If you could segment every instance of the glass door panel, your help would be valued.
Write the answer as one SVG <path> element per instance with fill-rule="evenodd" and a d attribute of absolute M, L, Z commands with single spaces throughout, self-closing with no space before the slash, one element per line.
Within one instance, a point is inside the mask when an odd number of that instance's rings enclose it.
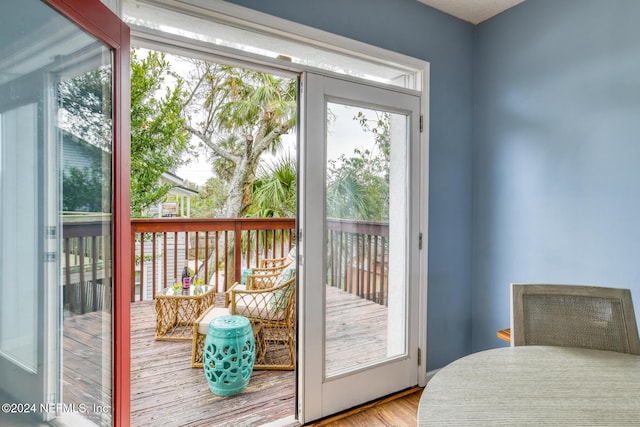
<path fill-rule="evenodd" d="M 0 31 L 0 376 L 0 402 L 16 410 L 0 412 L 0 425 L 39 425 L 43 421 L 54 421 L 58 425 L 112 425 L 112 272 L 112 176 L 113 127 L 112 112 L 112 51 L 40 0 L 4 3 L 0 8 L 5 26 Z"/>
<path fill-rule="evenodd" d="M 299 280 L 300 309 L 299 322 L 300 373 L 299 378 L 299 421 L 309 422 L 418 384 L 417 318 L 418 282 L 418 255 L 419 97 L 409 94 L 359 83 L 307 73 L 303 80 L 303 105 L 305 109 L 301 150 L 300 207 L 299 217 L 301 230 Z"/>
<path fill-rule="evenodd" d="M 38 375 L 38 312 L 37 297 L 38 269 L 21 268 L 24 259 L 38 259 L 38 228 L 32 225 L 38 224 L 38 136 L 37 129 L 38 107 L 37 103 L 30 103 L 0 112 L 0 227 L 1 231 L 0 260 L 0 286 L 2 290 L 2 297 L 0 301 L 0 356 L 30 374 Z M 19 323 L 20 327 L 9 319 L 21 319 Z M 21 173 L 18 169 L 20 164 L 27 173 Z"/>
<path fill-rule="evenodd" d="M 327 282 L 325 301 L 325 377 L 331 377 L 407 354 L 406 318 L 407 306 L 405 255 L 408 221 L 407 187 L 409 121 L 407 115 L 341 103 L 327 102 L 326 167 L 326 220 L 327 252 L 326 256 Z"/>

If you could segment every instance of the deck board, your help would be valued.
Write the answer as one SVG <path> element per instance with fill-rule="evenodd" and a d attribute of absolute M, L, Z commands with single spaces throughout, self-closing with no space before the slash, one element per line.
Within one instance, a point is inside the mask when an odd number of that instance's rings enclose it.
<path fill-rule="evenodd" d="M 295 372 L 289 371 L 255 370 L 246 390 L 236 396 L 226 397 L 216 396 L 210 391 L 202 369 L 191 368 L 191 341 L 155 341 L 155 301 L 144 301 L 131 304 L 131 426 L 138 426 L 257 426 L 284 418 L 293 419 L 294 407 Z M 330 336 L 328 350 L 332 352 L 327 356 L 329 368 L 338 370 L 345 361 L 351 366 L 370 362 L 373 356 L 384 357 L 386 350 L 386 308 L 353 295 L 327 287 L 327 330 Z M 97 338 L 104 322 L 109 322 L 109 313 L 98 312 L 72 316 L 65 320 L 65 379 L 66 401 L 86 402 L 90 399 L 100 400 L 103 395 L 100 386 L 100 371 L 95 366 L 96 358 L 105 357 L 100 349 L 103 339 Z M 222 303 L 220 294 L 217 303 Z"/>
<path fill-rule="evenodd" d="M 264 371 L 254 371 L 247 389 L 241 394 L 230 397 L 215 396 L 209 389 L 203 370 L 191 368 L 191 342 L 156 341 L 154 337 L 155 313 L 153 302 L 144 302 L 132 303 L 131 394 L 131 426 L 161 425 L 166 427 L 175 426 L 185 426 L 238 425 L 255 426 L 292 415 L 294 411 L 294 372 Z"/>

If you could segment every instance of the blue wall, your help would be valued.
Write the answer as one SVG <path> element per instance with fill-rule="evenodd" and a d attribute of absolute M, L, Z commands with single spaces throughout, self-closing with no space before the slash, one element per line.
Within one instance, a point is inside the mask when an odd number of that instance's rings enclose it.
<path fill-rule="evenodd" d="M 505 345 L 495 337 L 495 331 L 509 325 L 509 283 L 514 282 L 580 283 L 632 288 L 636 314 L 640 313 L 640 106 L 640 0 L 528 0 L 477 27 L 476 54 L 476 91 L 474 183 L 474 238 L 472 298 L 473 351 Z"/>
<path fill-rule="evenodd" d="M 427 369 L 435 369 L 471 351 L 471 265 L 473 101 L 473 64 L 474 26 L 425 6 L 414 0 L 312 0 L 235 0 L 234 3 L 303 24 L 428 61 L 431 65 L 430 102 L 430 150 L 429 273 L 428 334 Z"/>
<path fill-rule="evenodd" d="M 640 0 L 529 0 L 475 27 L 410 0 L 297 1 L 293 0 L 233 0 L 237 4 L 431 62 L 430 139 L 429 285 L 427 369 L 435 369 L 468 352 L 505 345 L 494 333 L 509 325 L 509 283 L 519 282 L 582 283 L 632 288 L 636 311 L 640 314 L 640 264 L 635 260 L 640 251 L 640 170 L 640 33 Z"/>

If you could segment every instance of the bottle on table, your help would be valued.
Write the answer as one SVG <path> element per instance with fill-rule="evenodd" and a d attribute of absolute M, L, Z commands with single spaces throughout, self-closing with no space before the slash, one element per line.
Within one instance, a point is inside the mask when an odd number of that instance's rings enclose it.
<path fill-rule="evenodd" d="M 182 283 L 183 289 L 188 289 L 190 286 L 190 278 L 188 264 L 188 260 L 185 260 L 185 264 L 184 268 L 182 272 Z"/>

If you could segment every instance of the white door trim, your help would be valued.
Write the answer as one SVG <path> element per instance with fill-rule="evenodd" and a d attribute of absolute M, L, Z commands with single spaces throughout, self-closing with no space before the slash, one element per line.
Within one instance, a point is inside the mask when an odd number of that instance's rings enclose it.
<path fill-rule="evenodd" d="M 392 65 L 399 65 L 420 70 L 421 79 L 420 90 L 423 130 L 420 134 L 420 160 L 421 164 L 420 191 L 420 228 L 423 244 L 420 253 L 419 295 L 418 344 L 422 357 L 419 373 L 419 385 L 425 386 L 427 378 L 427 315 L 428 267 L 429 160 L 430 80 L 430 62 L 314 28 L 220 0 L 152 0 L 153 3 L 171 8 L 194 8 L 207 11 L 210 17 L 220 21 L 250 29 L 269 32 L 291 40 L 297 40 L 302 43 L 310 43 L 359 58 L 372 59 Z M 244 52 L 236 51 L 231 59 L 243 58 L 247 61 L 299 74 L 307 70 L 295 64 L 287 64 L 279 60 L 262 57 L 260 61 Z M 210 46 L 206 51 L 211 54 L 216 52 L 221 57 L 229 57 L 228 50 Z M 145 29 L 139 29 L 136 34 L 139 38 L 152 33 Z M 158 44 L 164 43 L 153 37 Z M 171 35 L 165 34 L 169 40 Z M 124 3 L 129 0 L 119 0 Z"/>
<path fill-rule="evenodd" d="M 420 286 L 411 286 L 419 282 L 420 254 L 418 250 L 420 220 L 419 205 L 412 196 L 419 192 L 420 171 L 419 158 L 420 147 L 418 125 L 420 113 L 420 97 L 370 85 L 332 78 L 307 72 L 303 77 L 301 132 L 303 141 L 300 148 L 301 174 L 299 208 L 299 226 L 303 234 L 298 245 L 302 263 L 298 272 L 299 284 L 299 370 L 298 383 L 299 421 L 304 422 L 315 420 L 420 383 L 424 373 L 418 365 L 420 322 Z M 405 249 L 393 253 L 407 252 L 396 266 L 405 265 L 400 273 L 407 288 L 395 299 L 400 305 L 389 303 L 389 319 L 393 318 L 394 305 L 406 316 L 400 318 L 407 335 L 399 340 L 401 352 L 379 364 L 371 365 L 336 376 L 325 377 L 324 355 L 325 319 L 326 248 L 325 219 L 326 114 L 327 102 L 343 102 L 349 105 L 358 105 L 407 115 L 411 125 L 408 129 L 411 144 L 407 147 L 406 158 L 409 162 L 405 178 L 409 184 L 406 193 L 408 203 L 406 212 Z M 399 349 L 389 342 L 390 349 Z"/>

